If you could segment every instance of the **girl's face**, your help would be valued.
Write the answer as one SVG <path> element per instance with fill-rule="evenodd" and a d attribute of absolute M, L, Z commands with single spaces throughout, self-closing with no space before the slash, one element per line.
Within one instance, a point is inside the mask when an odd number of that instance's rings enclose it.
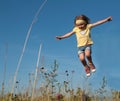
<path fill-rule="evenodd" d="M 86 23 L 82 23 L 75 26 L 79 27 L 81 29 L 85 29 L 86 27 Z"/>
<path fill-rule="evenodd" d="M 86 25 L 86 21 L 81 19 L 77 20 L 76 21 L 76 26 L 80 28 L 81 29 L 85 29 L 87 24 Z"/>

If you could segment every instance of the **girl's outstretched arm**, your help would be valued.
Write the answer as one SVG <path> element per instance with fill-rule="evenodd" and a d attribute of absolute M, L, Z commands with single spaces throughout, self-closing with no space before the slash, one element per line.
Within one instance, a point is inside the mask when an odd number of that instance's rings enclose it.
<path fill-rule="evenodd" d="M 98 21 L 97 22 L 92 24 L 92 27 L 99 25 L 112 20 L 112 17 L 110 16 L 102 20 Z"/>
<path fill-rule="evenodd" d="M 65 34 L 61 36 L 56 36 L 56 39 L 60 40 L 65 38 L 69 37 L 75 33 L 72 31 L 70 32 Z"/>

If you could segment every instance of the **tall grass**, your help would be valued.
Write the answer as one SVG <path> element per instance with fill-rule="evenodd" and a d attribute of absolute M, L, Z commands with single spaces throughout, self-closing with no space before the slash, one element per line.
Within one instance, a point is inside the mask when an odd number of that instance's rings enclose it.
<path fill-rule="evenodd" d="M 58 71 L 59 64 L 58 66 L 56 59 L 53 64 L 54 65 L 50 67 L 51 69 L 51 71 L 46 71 L 45 67 L 43 66 L 38 68 L 38 71 L 37 78 L 41 77 L 42 78 L 37 80 L 43 80 L 40 82 L 43 82 L 39 87 L 34 89 L 34 95 L 32 98 L 32 90 L 31 90 L 33 86 L 34 82 L 32 82 L 31 78 L 28 79 L 30 79 L 28 83 L 31 83 L 31 86 L 27 87 L 25 91 L 23 92 L 22 90 L 13 94 L 12 94 L 9 92 L 5 93 L 3 98 L 2 91 L 0 97 L 0 101 L 9 101 L 9 97 L 12 96 L 12 101 L 31 101 L 31 98 L 34 101 L 120 101 L 120 91 L 112 90 L 110 90 L 106 89 L 107 85 L 107 80 L 104 75 L 101 81 L 103 81 L 102 82 L 99 88 L 93 91 L 93 88 L 89 89 L 89 87 L 84 88 L 86 89 L 78 88 L 70 88 L 69 85 L 71 85 L 72 82 L 65 81 L 60 83 L 58 79 L 57 80 L 57 76 L 59 76 Z M 65 71 L 66 75 L 65 76 L 69 76 L 70 74 L 68 75 L 68 71 Z M 87 93 L 86 91 L 87 89 Z M 19 85 L 19 82 L 18 83 Z"/>

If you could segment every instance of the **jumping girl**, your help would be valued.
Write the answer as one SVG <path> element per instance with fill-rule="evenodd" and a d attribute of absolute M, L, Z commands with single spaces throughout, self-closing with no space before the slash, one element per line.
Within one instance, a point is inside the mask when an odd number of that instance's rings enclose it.
<path fill-rule="evenodd" d="M 112 20 L 112 17 L 111 16 L 104 19 L 96 22 L 94 23 L 90 23 L 90 19 L 87 16 L 83 15 L 79 15 L 81 16 L 76 16 L 74 21 L 74 25 L 75 25 L 72 31 L 65 34 L 61 36 L 57 36 L 55 37 L 59 40 L 69 37 L 74 34 L 76 34 L 77 46 L 78 50 L 78 54 L 79 58 L 85 69 L 86 75 L 88 78 L 91 74 L 91 72 L 95 72 L 96 70 L 96 68 L 92 60 L 91 51 L 91 46 L 93 43 L 92 39 L 91 38 L 91 34 L 90 32 L 91 28 L 92 28 L 98 25 L 102 24 L 106 22 L 108 22 Z"/>

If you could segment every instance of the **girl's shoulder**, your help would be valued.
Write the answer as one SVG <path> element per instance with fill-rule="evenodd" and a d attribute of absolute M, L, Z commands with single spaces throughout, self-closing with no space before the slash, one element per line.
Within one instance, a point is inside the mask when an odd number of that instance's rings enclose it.
<path fill-rule="evenodd" d="M 75 26 L 73 29 L 73 32 L 77 32 L 79 29 L 79 28 Z"/>
<path fill-rule="evenodd" d="M 92 28 L 92 24 L 87 24 L 87 28 L 90 28 L 88 29 Z"/>
<path fill-rule="evenodd" d="M 74 30 L 78 30 L 79 28 L 75 26 L 73 29 Z"/>

